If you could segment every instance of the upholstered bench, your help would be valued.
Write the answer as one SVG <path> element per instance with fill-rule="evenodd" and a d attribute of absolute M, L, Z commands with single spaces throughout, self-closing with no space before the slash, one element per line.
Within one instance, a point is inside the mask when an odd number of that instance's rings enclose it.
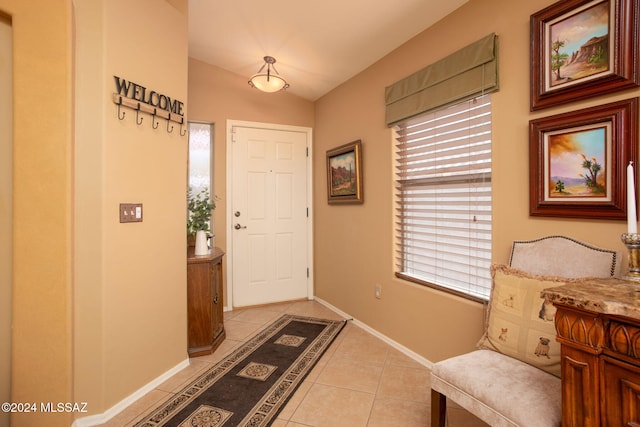
<path fill-rule="evenodd" d="M 431 372 L 431 427 L 445 427 L 447 398 L 453 401 L 491 426 L 546 427 L 560 427 L 562 421 L 560 365 L 560 346 L 555 340 L 555 330 L 553 319 L 555 308 L 540 297 L 540 290 L 584 277 L 611 277 L 619 273 L 619 255 L 614 251 L 595 247 L 564 236 L 551 236 L 531 241 L 517 241 L 513 243 L 509 266 L 492 266 L 493 286 L 484 335 L 478 344 L 480 349 L 435 363 Z"/>
<path fill-rule="evenodd" d="M 492 426 L 507 426 L 558 427 L 561 423 L 561 382 L 559 378 L 533 366 L 491 350 L 479 350 L 448 359 L 433 366 L 431 378 L 432 398 L 432 412 L 439 406 L 444 409 L 444 399 L 447 397 Z M 440 410 L 443 417 L 446 411 Z"/>

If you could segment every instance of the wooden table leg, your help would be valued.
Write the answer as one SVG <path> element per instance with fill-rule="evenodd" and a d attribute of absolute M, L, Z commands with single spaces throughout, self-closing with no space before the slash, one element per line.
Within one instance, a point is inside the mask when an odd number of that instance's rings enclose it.
<path fill-rule="evenodd" d="M 446 411 L 446 396 L 432 389 L 431 392 L 431 427 L 445 427 Z"/>

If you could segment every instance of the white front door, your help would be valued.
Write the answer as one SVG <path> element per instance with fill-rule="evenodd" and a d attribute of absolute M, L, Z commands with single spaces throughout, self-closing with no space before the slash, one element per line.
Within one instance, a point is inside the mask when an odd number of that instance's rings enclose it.
<path fill-rule="evenodd" d="M 231 245 L 231 274 L 227 274 L 228 282 L 231 278 L 232 306 L 239 307 L 292 300 L 311 297 L 310 286 L 310 238 L 311 234 L 310 205 L 310 163 L 307 155 L 310 144 L 310 129 L 230 122 L 231 169 L 230 174 L 230 210 L 227 216 L 230 227 Z"/>

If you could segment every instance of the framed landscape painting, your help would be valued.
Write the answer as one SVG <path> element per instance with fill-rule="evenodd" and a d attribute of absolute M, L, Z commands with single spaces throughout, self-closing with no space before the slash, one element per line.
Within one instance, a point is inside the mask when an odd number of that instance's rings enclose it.
<path fill-rule="evenodd" d="M 563 0 L 540 11 L 531 17 L 531 111 L 637 86 L 639 82 L 638 71 L 638 8 L 640 0 Z"/>
<path fill-rule="evenodd" d="M 530 215 L 535 216 L 548 216 L 611 219 L 626 219 L 626 167 L 630 161 L 636 161 L 638 140 L 638 99 L 626 100 L 530 121 Z"/>
<path fill-rule="evenodd" d="M 328 204 L 347 203 L 363 203 L 362 164 L 361 156 L 362 148 L 361 140 L 358 140 L 327 151 L 327 172 Z"/>

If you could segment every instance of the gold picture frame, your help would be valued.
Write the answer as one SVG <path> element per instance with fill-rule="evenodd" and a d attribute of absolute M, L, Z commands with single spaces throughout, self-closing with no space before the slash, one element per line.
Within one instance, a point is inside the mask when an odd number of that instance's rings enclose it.
<path fill-rule="evenodd" d="M 327 180 L 328 204 L 360 203 L 364 202 L 363 194 L 362 171 L 362 144 L 360 139 L 327 151 L 326 157 L 327 161 Z"/>

